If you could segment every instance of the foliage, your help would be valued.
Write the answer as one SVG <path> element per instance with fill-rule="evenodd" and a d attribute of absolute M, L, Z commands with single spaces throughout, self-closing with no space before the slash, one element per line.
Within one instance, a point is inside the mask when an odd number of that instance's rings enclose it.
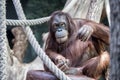
<path fill-rule="evenodd" d="M 64 7 L 65 1 L 66 0 L 29 0 L 25 10 L 26 13 L 28 18 L 36 18 L 50 15 L 50 14 L 56 10 L 60 10 Z"/>

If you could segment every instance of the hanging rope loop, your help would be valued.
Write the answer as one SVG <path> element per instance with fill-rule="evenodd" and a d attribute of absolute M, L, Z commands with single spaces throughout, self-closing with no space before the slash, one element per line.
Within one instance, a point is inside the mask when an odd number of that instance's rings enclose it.
<path fill-rule="evenodd" d="M 13 26 L 22 26 L 20 25 L 28 26 L 32 26 L 44 23 L 48 21 L 49 21 L 50 17 L 49 15 L 49 17 L 45 17 L 37 19 L 29 20 L 17 20 L 7 19 L 6 21 L 6 25 Z"/>

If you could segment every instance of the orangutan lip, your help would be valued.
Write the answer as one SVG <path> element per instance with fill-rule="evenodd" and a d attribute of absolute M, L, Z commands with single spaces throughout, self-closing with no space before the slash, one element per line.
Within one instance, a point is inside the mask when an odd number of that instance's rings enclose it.
<path fill-rule="evenodd" d="M 59 38 L 64 38 L 66 36 L 61 36 L 63 37 L 56 37 Z"/>

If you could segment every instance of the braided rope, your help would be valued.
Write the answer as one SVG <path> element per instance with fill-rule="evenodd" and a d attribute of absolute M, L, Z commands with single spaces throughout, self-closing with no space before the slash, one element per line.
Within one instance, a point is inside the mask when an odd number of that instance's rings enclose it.
<path fill-rule="evenodd" d="M 21 26 L 19 25 L 29 26 L 41 24 L 48 21 L 50 19 L 50 15 L 49 17 L 39 18 L 40 19 L 27 20 L 17 20 L 7 19 L 6 24 L 6 25 L 15 26 Z"/>
<path fill-rule="evenodd" d="M 8 54 L 7 49 L 7 45 L 6 42 L 7 44 L 6 39 L 6 23 L 5 25 L 6 21 L 5 18 L 6 20 L 6 13 L 5 4 L 5 0 L 1 0 L 0 3 L 0 80 L 8 80 L 8 76 L 7 72 L 8 74 L 7 69 L 8 69 L 7 64 L 7 52 Z"/>
<path fill-rule="evenodd" d="M 29 20 L 22 20 L 24 19 L 19 20 L 15 20 L 7 19 L 6 21 L 6 25 L 15 26 L 21 26 L 19 25 L 29 26 L 41 24 L 48 21 L 49 20 L 51 16 L 46 17 L 37 19 Z M 70 8 L 74 6 L 77 1 L 78 0 L 73 0 L 68 4 L 70 5 L 68 5 L 61 11 L 65 12 L 69 12 Z M 18 12 L 21 11 L 20 9 Z M 18 3 L 17 5 L 19 5 Z M 22 11 L 21 13 L 23 13 Z M 24 17 L 25 17 L 25 16 L 24 15 Z M 21 18 L 21 17 L 20 16 L 20 18 Z"/>
<path fill-rule="evenodd" d="M 103 7 L 104 0 L 92 0 L 91 2 L 87 16 L 87 20 L 88 19 L 98 22 L 100 21 L 100 19 Z M 26 20 L 15 20 L 7 19 L 6 21 L 6 25 L 17 26 L 24 25 L 25 26 L 29 26 L 41 24 L 48 21 L 49 20 L 51 16 L 47 16 L 49 17 L 38 18 L 40 19 Z M 69 12 L 70 8 L 74 6 L 77 0 L 72 0 L 69 5 L 62 10 L 64 12 Z"/>
<path fill-rule="evenodd" d="M 64 74 L 61 70 L 56 67 L 56 66 L 49 58 L 41 48 L 36 39 L 35 36 L 34 36 L 32 31 L 29 27 L 29 26 L 24 27 L 26 26 L 22 26 L 22 27 L 28 38 L 28 39 L 35 51 L 38 55 L 39 57 L 40 55 L 40 57 L 44 63 L 56 76 L 62 80 L 72 80 Z M 23 10 L 21 6 L 21 4 L 19 0 L 12 0 L 14 5 L 19 19 L 26 19 L 25 15 L 24 14 Z"/>

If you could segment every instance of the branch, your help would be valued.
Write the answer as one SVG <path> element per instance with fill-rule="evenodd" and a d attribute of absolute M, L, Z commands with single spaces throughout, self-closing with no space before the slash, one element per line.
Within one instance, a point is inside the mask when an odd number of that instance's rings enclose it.
<path fill-rule="evenodd" d="M 15 38 L 14 38 L 12 42 L 13 42 L 14 46 L 13 47 L 14 56 L 16 56 L 21 63 L 24 56 L 25 52 L 25 51 L 27 47 L 28 44 L 26 36 L 22 28 L 20 27 L 16 27 L 12 29 L 12 32 Z"/>

